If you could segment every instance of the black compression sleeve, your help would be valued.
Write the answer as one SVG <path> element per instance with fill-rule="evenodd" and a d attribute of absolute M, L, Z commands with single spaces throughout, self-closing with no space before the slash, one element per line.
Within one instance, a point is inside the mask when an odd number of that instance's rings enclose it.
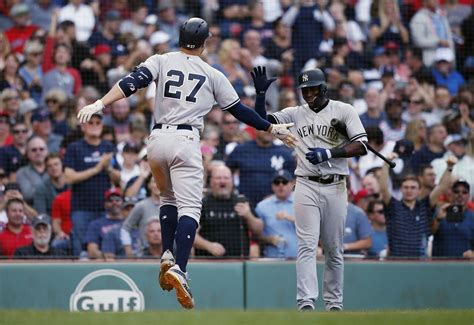
<path fill-rule="evenodd" d="M 234 117 L 243 122 L 253 127 L 258 130 L 265 131 L 270 127 L 270 123 L 266 119 L 262 119 L 262 117 L 253 110 L 239 102 L 227 109 Z"/>

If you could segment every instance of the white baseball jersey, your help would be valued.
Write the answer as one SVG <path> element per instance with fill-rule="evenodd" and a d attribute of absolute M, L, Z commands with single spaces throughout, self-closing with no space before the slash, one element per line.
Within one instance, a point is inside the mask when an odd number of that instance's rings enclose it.
<path fill-rule="evenodd" d="M 235 90 L 224 74 L 213 68 L 198 56 L 188 55 L 182 52 L 172 52 L 162 55 L 154 55 L 148 58 L 142 65 L 149 69 L 157 86 L 155 99 L 154 118 L 156 123 L 176 125 L 185 124 L 193 126 L 202 131 L 203 127 L 203 118 L 211 109 L 216 102 L 224 110 L 236 104 L 240 100 Z"/>
<path fill-rule="evenodd" d="M 346 124 L 348 137 L 350 141 L 367 141 L 367 136 L 364 128 L 356 111 L 353 106 L 339 101 L 330 100 L 326 107 L 317 113 L 311 110 L 307 104 L 299 106 L 286 108 L 281 111 L 277 112 L 271 114 L 278 123 L 292 123 L 296 124 L 290 130 L 298 139 L 299 143 L 296 149 L 298 160 L 297 167 L 295 171 L 295 175 L 300 176 L 314 176 L 331 174 L 348 175 L 349 173 L 347 158 L 331 158 L 329 161 L 314 165 L 305 158 L 305 154 L 309 151 L 308 148 L 313 148 L 317 147 L 331 149 L 347 143 L 344 137 L 338 133 L 330 123 L 334 117 Z"/>

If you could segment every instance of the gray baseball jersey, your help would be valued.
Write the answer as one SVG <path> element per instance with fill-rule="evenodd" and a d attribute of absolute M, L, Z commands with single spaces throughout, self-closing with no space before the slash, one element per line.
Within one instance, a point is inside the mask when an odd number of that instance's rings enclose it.
<path fill-rule="evenodd" d="M 275 118 L 278 123 L 292 123 L 296 124 L 290 130 L 299 139 L 299 144 L 296 149 L 298 160 L 298 164 L 294 175 L 301 176 L 308 176 L 334 174 L 345 175 L 349 175 L 348 163 L 346 158 L 332 158 L 327 162 L 316 165 L 311 164 L 305 157 L 309 148 L 317 147 L 330 149 L 346 143 L 345 137 L 337 133 L 330 123 L 333 118 L 337 118 L 346 124 L 348 135 L 351 141 L 367 141 L 367 136 L 364 128 L 356 111 L 353 106 L 339 101 L 329 100 L 328 104 L 324 109 L 317 113 L 311 110 L 307 104 L 299 106 L 286 108 L 281 111 L 271 114 Z"/>
<path fill-rule="evenodd" d="M 185 124 L 193 126 L 202 131 L 203 127 L 203 118 L 211 109 L 216 102 L 224 110 L 239 102 L 239 98 L 235 90 L 227 78 L 219 71 L 213 68 L 198 56 L 188 55 L 182 52 L 172 52 L 162 55 L 154 55 L 148 58 L 142 65 L 149 69 L 156 83 L 156 90 L 154 116 L 156 123 L 161 123 L 175 125 Z"/>

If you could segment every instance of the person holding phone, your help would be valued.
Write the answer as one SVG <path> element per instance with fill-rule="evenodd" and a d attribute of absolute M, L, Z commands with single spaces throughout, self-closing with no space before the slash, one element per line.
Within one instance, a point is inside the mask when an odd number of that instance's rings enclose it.
<path fill-rule="evenodd" d="M 474 259 L 474 213 L 466 208 L 470 198 L 470 184 L 464 179 L 458 179 L 453 184 L 451 188 L 450 201 L 446 203 L 436 212 L 431 225 L 431 230 L 434 235 L 433 244 L 433 257 L 467 258 Z"/>
<path fill-rule="evenodd" d="M 257 235 L 263 231 L 263 224 L 262 220 L 256 217 L 250 206 L 248 199 L 243 195 L 239 195 L 234 192 L 233 180 L 231 171 L 225 164 L 212 169 L 210 180 L 210 191 L 203 199 L 200 225 L 194 242 L 195 254 L 197 256 L 234 257 L 247 257 L 250 253 L 250 244 L 251 234 Z"/>

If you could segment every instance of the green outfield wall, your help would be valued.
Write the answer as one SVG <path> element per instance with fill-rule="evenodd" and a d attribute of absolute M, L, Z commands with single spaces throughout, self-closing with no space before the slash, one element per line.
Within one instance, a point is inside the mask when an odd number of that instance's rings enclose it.
<path fill-rule="evenodd" d="M 3 262 L 0 266 L 0 309 L 56 309 L 78 311 L 118 311 L 165 310 L 180 309 L 173 293 L 163 292 L 157 283 L 158 263 L 62 263 L 48 264 Z M 447 263 L 437 262 L 383 262 L 346 262 L 345 275 L 344 305 L 346 310 L 440 308 L 474 308 L 474 263 L 460 262 Z M 295 262 L 260 262 L 217 262 L 213 263 L 195 262 L 190 264 L 191 285 L 196 301 L 196 309 L 268 309 L 295 308 Z M 323 264 L 318 264 L 318 271 L 321 289 Z M 322 309 L 322 301 L 318 300 L 318 309 Z"/>

